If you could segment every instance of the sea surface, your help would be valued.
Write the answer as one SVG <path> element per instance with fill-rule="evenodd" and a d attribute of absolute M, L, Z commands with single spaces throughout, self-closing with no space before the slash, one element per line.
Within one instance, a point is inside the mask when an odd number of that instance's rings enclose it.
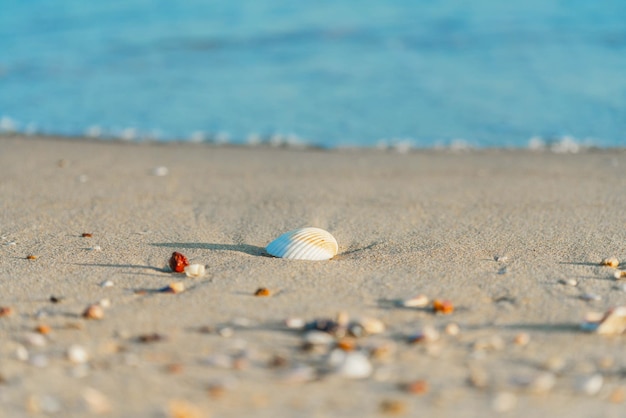
<path fill-rule="evenodd" d="M 326 0 L 308 1 L 286 0 L 104 0 L 0 0 L 0 131 L 165 141 L 176 140 L 243 143 L 304 144 L 326 147 L 533 147 L 548 143 L 607 147 L 626 146 L 626 0 L 508 0 Z"/>

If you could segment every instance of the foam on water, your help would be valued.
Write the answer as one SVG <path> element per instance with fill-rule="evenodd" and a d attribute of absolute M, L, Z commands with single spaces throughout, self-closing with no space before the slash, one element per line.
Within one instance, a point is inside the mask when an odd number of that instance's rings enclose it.
<path fill-rule="evenodd" d="M 223 143 L 337 147 L 362 146 L 405 151 L 415 148 L 443 146 L 461 150 L 470 147 L 514 146 L 570 151 L 585 146 L 626 146 L 626 1 L 604 0 L 601 4 L 582 0 L 563 2 L 535 0 L 520 2 L 466 1 L 362 0 L 303 2 L 272 0 L 153 2 L 142 0 L 95 2 L 68 0 L 63 2 L 4 0 L 0 22 L 0 131 L 162 141 L 177 140 Z"/>

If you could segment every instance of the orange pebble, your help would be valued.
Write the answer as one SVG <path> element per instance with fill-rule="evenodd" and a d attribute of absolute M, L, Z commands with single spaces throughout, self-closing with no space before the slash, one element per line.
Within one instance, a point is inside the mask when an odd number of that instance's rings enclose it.
<path fill-rule="evenodd" d="M 271 293 L 269 289 L 262 287 L 256 290 L 254 294 L 256 296 L 262 296 L 260 297 L 270 296 Z"/>
<path fill-rule="evenodd" d="M 451 314 L 454 310 L 454 306 L 453 306 L 452 302 L 451 302 L 447 300 L 441 300 L 437 299 L 433 301 L 433 310 L 437 313 L 447 314 Z"/>

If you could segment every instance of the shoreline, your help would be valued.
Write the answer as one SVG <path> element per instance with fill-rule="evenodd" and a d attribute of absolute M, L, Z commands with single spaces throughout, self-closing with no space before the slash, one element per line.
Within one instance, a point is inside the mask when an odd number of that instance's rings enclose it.
<path fill-rule="evenodd" d="M 10 307 L 14 313 L 0 318 L 1 417 L 18 417 L 39 414 L 169 417 L 187 408 L 189 417 L 383 416 L 388 415 L 471 416 L 588 415 L 620 416 L 626 396 L 622 336 L 607 337 L 580 330 L 585 314 L 626 304 L 626 290 L 599 261 L 612 255 L 626 261 L 626 231 L 622 226 L 626 201 L 626 149 L 592 150 L 571 154 L 523 150 L 413 151 L 402 154 L 366 149 L 344 151 L 254 147 L 132 143 L 0 135 L 0 307 Z M 365 379 L 351 379 L 342 374 L 328 356 L 343 339 L 331 336 L 311 351 L 303 350 L 306 334 L 285 326 L 285 319 L 333 319 L 341 311 L 353 318 L 376 318 L 386 325 L 382 333 L 349 340 L 374 368 Z M 316 226 L 330 231 L 339 243 L 339 255 L 328 262 L 300 262 L 264 257 L 264 246 L 283 232 L 303 226 Z M 207 276 L 195 279 L 173 274 L 165 268 L 173 251 L 183 252 L 192 262 L 207 265 Z M 444 315 L 426 307 L 399 306 L 397 301 L 421 294 L 454 303 L 454 312 Z M 107 299 L 102 320 L 84 319 L 86 307 Z M 173 282 L 183 282 L 185 291 L 176 295 L 158 291 Z M 84 362 L 68 354 L 76 344 L 88 354 Z M 416 335 L 435 329 L 438 338 L 418 340 Z M 253 296 L 261 286 L 272 291 L 269 297 Z M 406 384 L 421 382 L 421 389 L 405 390 Z M 450 323 L 458 325 L 459 333 L 449 332 Z M 36 331 L 45 324 L 49 333 Z"/>

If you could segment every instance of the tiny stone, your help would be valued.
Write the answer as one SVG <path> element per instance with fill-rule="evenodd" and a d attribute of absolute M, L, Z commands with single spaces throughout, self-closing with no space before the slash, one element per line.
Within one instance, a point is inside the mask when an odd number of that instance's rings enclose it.
<path fill-rule="evenodd" d="M 60 303 L 63 299 L 62 297 L 50 296 L 49 300 L 50 300 L 51 303 Z"/>
<path fill-rule="evenodd" d="M 460 327 L 455 323 L 450 323 L 448 324 L 447 324 L 444 330 L 446 334 L 453 336 L 457 336 L 460 332 Z"/>
<path fill-rule="evenodd" d="M 204 276 L 205 274 L 205 266 L 201 264 L 191 264 L 184 267 L 184 271 L 187 277 L 196 278 L 200 278 Z"/>
<path fill-rule="evenodd" d="M 51 329 L 49 326 L 42 324 L 40 325 L 38 325 L 35 329 L 35 331 L 41 334 L 45 335 L 50 333 Z"/>
<path fill-rule="evenodd" d="M 306 323 L 306 321 L 301 318 L 289 318 L 285 320 L 285 324 L 287 328 L 294 329 L 301 329 L 305 327 Z"/>
<path fill-rule="evenodd" d="M 13 308 L 9 307 L 0 307 L 0 317 L 8 317 L 13 315 L 14 313 L 14 312 Z"/>
<path fill-rule="evenodd" d="M 527 333 L 520 333 L 515 336 L 513 341 L 516 345 L 523 346 L 527 346 L 530 341 L 530 335 Z"/>
<path fill-rule="evenodd" d="M 428 305 L 429 301 L 428 297 L 425 295 L 421 294 L 414 297 L 408 299 L 402 300 L 401 299 L 398 303 L 399 306 L 408 307 L 413 307 L 420 308 L 425 307 Z"/>
<path fill-rule="evenodd" d="M 487 373 L 484 369 L 480 368 L 472 368 L 468 379 L 469 383 L 474 387 L 481 389 L 487 388 L 489 382 L 489 378 Z"/>
<path fill-rule="evenodd" d="M 507 392 L 501 392 L 496 394 L 492 401 L 492 407 L 494 411 L 501 413 L 509 411 L 515 408 L 517 404 L 517 398 L 515 394 Z"/>
<path fill-rule="evenodd" d="M 394 415 L 398 415 L 405 414 L 407 409 L 406 403 L 402 401 L 398 400 L 383 400 L 380 404 L 380 409 L 381 413 L 385 414 Z"/>
<path fill-rule="evenodd" d="M 618 270 L 614 272 L 614 278 L 618 280 L 626 278 L 626 271 L 624 270 Z"/>
<path fill-rule="evenodd" d="M 497 262 L 507 262 L 508 260 L 508 256 L 504 255 L 505 256 L 495 256 L 494 259 Z"/>
<path fill-rule="evenodd" d="M 114 282 L 110 280 L 105 280 L 99 285 L 104 288 L 110 287 L 112 287 L 114 286 Z"/>
<path fill-rule="evenodd" d="M 428 392 L 429 388 L 429 383 L 425 380 L 419 380 L 411 382 L 401 385 L 401 388 L 408 393 L 420 395 Z"/>
<path fill-rule="evenodd" d="M 27 254 L 26 259 L 32 260 L 36 260 L 38 257 L 35 255 L 28 255 Z"/>
<path fill-rule="evenodd" d="M 109 401 L 106 396 L 102 393 L 92 388 L 88 387 L 82 391 L 82 397 L 89 411 L 94 414 L 106 414 L 111 411 L 111 407 Z"/>
<path fill-rule="evenodd" d="M 544 364 L 543 363 L 543 368 L 551 372 L 558 373 L 564 370 L 566 364 L 565 360 L 561 357 L 557 356 L 553 356 L 546 360 Z"/>
<path fill-rule="evenodd" d="M 28 361 L 29 357 L 29 353 L 27 349 L 22 345 L 21 344 L 17 346 L 15 353 L 17 359 L 21 361 Z"/>
<path fill-rule="evenodd" d="M 217 331 L 219 335 L 225 338 L 229 338 L 233 336 L 234 334 L 234 332 L 233 328 L 229 327 L 222 327 L 217 330 Z"/>
<path fill-rule="evenodd" d="M 571 286 L 577 286 L 578 284 L 577 280 L 572 278 L 567 278 L 569 279 L 563 279 L 559 280 L 559 283 L 564 285 Z"/>
<path fill-rule="evenodd" d="M 103 318 L 104 317 L 104 313 L 103 309 L 100 305 L 96 304 L 87 307 L 83 313 L 82 316 L 86 319 L 99 320 Z"/>
<path fill-rule="evenodd" d="M 603 385 L 604 380 L 601 374 L 593 374 L 595 375 L 585 377 L 581 379 L 578 383 L 577 387 L 579 391 L 589 396 L 593 396 L 599 393 Z"/>
<path fill-rule="evenodd" d="M 623 403 L 626 398 L 626 387 L 621 386 L 614 389 L 609 396 L 608 399 L 611 403 Z"/>
<path fill-rule="evenodd" d="M 556 382 L 556 378 L 554 374 L 549 372 L 541 373 L 529 382 L 528 388 L 531 392 L 538 393 L 545 393 L 551 390 L 554 386 Z"/>
<path fill-rule="evenodd" d="M 101 246 L 97 245 L 96 245 L 92 247 L 88 250 L 95 251 L 102 251 L 102 250 Z"/>
<path fill-rule="evenodd" d="M 271 294 L 270 290 L 266 288 L 262 287 L 260 288 L 259 288 L 255 291 L 254 295 L 258 297 L 263 297 L 270 296 Z"/>
<path fill-rule="evenodd" d="M 317 374 L 316 370 L 312 367 L 307 365 L 296 365 L 296 366 L 288 370 L 281 375 L 281 380 L 287 383 L 303 383 L 311 381 L 317 378 Z"/>
<path fill-rule="evenodd" d="M 4 244 L 7 246 L 15 246 L 18 244 L 14 241 L 11 241 Z"/>
<path fill-rule="evenodd" d="M 584 301 L 599 301 L 603 298 L 601 296 L 596 294 L 590 293 L 585 293 L 580 296 L 580 300 L 581 299 Z"/>
<path fill-rule="evenodd" d="M 68 359 L 73 363 L 77 364 L 86 363 L 89 357 L 87 352 L 82 346 L 78 345 L 73 345 L 68 348 L 67 355 Z"/>
<path fill-rule="evenodd" d="M 83 233 L 82 232 L 81 237 L 90 238 L 94 235 L 91 233 Z"/>
<path fill-rule="evenodd" d="M 24 341 L 27 345 L 35 347 L 42 347 L 46 346 L 47 342 L 47 341 L 44 335 L 35 333 L 27 333 L 24 337 Z"/>
<path fill-rule="evenodd" d="M 614 257 L 610 257 L 602 260 L 600 264 L 603 266 L 613 267 L 614 268 L 618 267 L 620 263 L 618 259 Z"/>
<path fill-rule="evenodd" d="M 303 337 L 304 341 L 309 344 L 316 345 L 327 345 L 331 344 L 334 340 L 333 336 L 327 333 L 322 331 L 313 330 L 305 333 Z"/>
<path fill-rule="evenodd" d="M 152 169 L 152 175 L 157 176 L 166 176 L 169 174 L 169 170 L 167 167 L 163 166 L 159 166 Z"/>
<path fill-rule="evenodd" d="M 101 307 L 105 308 L 109 308 L 111 305 L 111 300 L 107 298 L 102 298 L 98 303 Z"/>
<path fill-rule="evenodd" d="M 448 314 L 450 314 L 454 312 L 454 306 L 451 302 L 447 300 L 443 300 L 435 299 L 433 302 L 433 309 L 435 313 Z"/>
<path fill-rule="evenodd" d="M 86 183 L 89 179 L 87 175 L 83 174 L 81 175 L 79 175 L 77 179 L 80 183 Z"/>
<path fill-rule="evenodd" d="M 351 352 L 347 352 L 336 349 L 330 353 L 328 361 L 329 365 L 334 368 L 335 372 L 341 376 L 350 379 L 362 379 L 372 375 L 373 368 L 367 357 L 362 353 L 357 351 Z"/>

